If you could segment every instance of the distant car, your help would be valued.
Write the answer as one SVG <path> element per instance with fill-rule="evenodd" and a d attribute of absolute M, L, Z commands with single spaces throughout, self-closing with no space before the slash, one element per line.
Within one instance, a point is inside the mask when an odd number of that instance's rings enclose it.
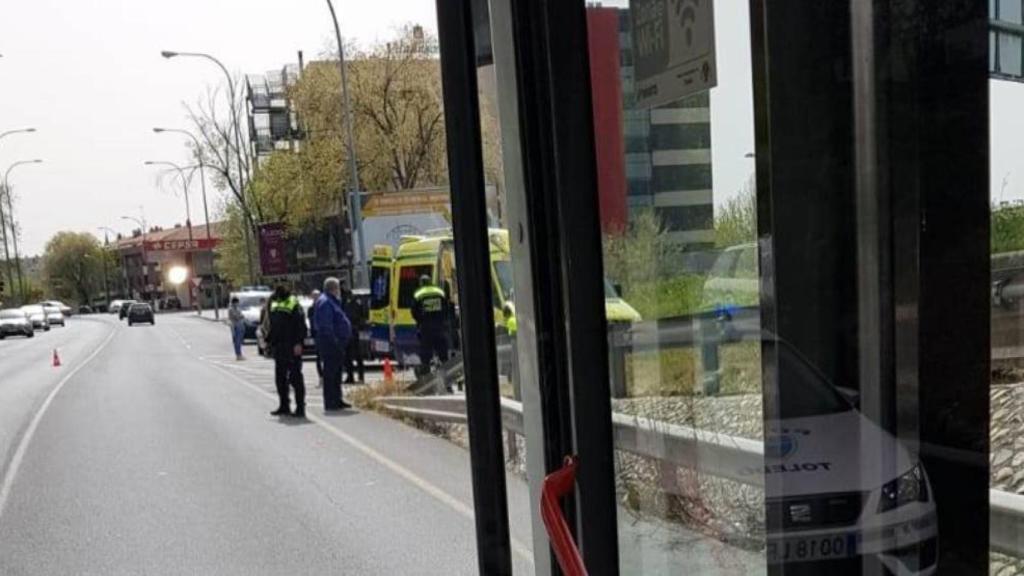
<path fill-rule="evenodd" d="M 7 336 L 22 335 L 30 338 L 34 337 L 34 331 L 32 323 L 28 316 L 20 309 L 8 309 L 4 310 L 0 310 L 0 339 L 6 338 Z"/>
<path fill-rule="evenodd" d="M 45 311 L 43 307 L 38 305 L 27 305 L 20 308 L 28 317 L 32 325 L 34 330 L 50 331 L 50 325 Z"/>
<path fill-rule="evenodd" d="M 107 312 L 113 314 L 119 314 L 120 310 L 124 304 L 125 300 L 118 299 L 112 301 L 108 307 Z"/>
<path fill-rule="evenodd" d="M 712 311 L 721 309 L 755 307 L 760 303 L 760 289 L 758 267 L 758 248 L 756 243 L 751 242 L 726 248 L 717 257 L 704 284 L 702 299 L 702 311 Z"/>
<path fill-rule="evenodd" d="M 135 300 L 126 300 L 122 301 L 118 311 L 119 317 L 120 320 L 124 320 L 127 316 L 130 309 L 133 304 L 139 303 Z"/>
<path fill-rule="evenodd" d="M 73 309 L 69 306 L 60 301 L 52 300 L 47 301 L 43 301 L 38 303 L 45 307 L 49 306 L 58 308 L 61 313 L 66 317 L 72 316 Z"/>
<path fill-rule="evenodd" d="M 45 313 L 47 322 L 52 326 L 57 325 L 64 327 L 66 326 L 65 316 L 61 310 L 61 309 L 55 306 L 41 305 Z"/>
<path fill-rule="evenodd" d="M 153 309 L 149 304 L 143 303 L 133 303 L 130 307 L 127 316 L 129 326 L 140 323 L 147 323 L 151 325 L 155 325 L 155 317 Z"/>
<path fill-rule="evenodd" d="M 94 312 L 93 308 L 91 306 L 85 305 L 81 305 L 78 309 L 78 313 L 83 315 L 88 314 L 93 314 Z"/>
<path fill-rule="evenodd" d="M 182 306 L 181 300 L 176 296 L 170 296 L 163 300 L 162 305 L 162 309 L 167 310 L 180 310 Z"/>

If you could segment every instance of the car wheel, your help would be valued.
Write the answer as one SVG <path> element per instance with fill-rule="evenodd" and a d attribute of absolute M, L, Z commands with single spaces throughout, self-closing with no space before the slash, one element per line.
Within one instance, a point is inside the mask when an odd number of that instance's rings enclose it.
<path fill-rule="evenodd" d="M 34 338 L 34 331 L 30 331 L 26 333 L 27 338 Z"/>
<path fill-rule="evenodd" d="M 51 329 L 49 325 L 47 324 L 44 329 L 44 331 L 48 332 Z"/>
<path fill-rule="evenodd" d="M 128 324 L 129 327 L 133 326 L 133 322 L 129 320 L 127 324 Z"/>

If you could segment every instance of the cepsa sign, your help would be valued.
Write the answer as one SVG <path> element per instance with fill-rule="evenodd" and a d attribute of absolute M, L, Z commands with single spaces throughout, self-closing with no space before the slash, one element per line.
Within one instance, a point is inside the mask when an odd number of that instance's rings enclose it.
<path fill-rule="evenodd" d="M 145 241 L 145 249 L 150 252 L 173 251 L 195 251 L 210 250 L 216 247 L 219 243 L 219 239 L 209 238 L 200 238 L 202 239 L 184 240 L 150 241 Z"/>

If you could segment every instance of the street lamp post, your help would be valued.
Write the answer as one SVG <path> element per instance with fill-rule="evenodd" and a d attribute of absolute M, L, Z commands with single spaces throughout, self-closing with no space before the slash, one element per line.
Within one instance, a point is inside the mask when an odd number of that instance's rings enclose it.
<path fill-rule="evenodd" d="M 196 137 L 190 132 L 186 130 L 169 128 L 162 128 L 156 127 L 152 129 L 156 133 L 177 133 L 187 135 L 194 143 L 196 147 L 196 152 L 201 179 L 201 190 L 207 240 L 212 240 L 205 182 L 205 168 L 200 143 Z M 214 315 L 215 319 L 219 319 L 220 294 L 220 283 L 216 277 L 216 273 L 214 270 L 214 296 L 215 300 L 214 307 Z M 211 270 L 213 267 L 213 262 L 211 257 Z"/>
<path fill-rule="evenodd" d="M 104 232 L 104 241 L 102 261 L 103 271 L 103 275 L 105 298 L 108 311 L 109 311 L 111 302 L 108 278 L 109 237 L 108 233 L 117 233 L 110 228 L 105 226 L 101 226 L 97 228 Z"/>
<path fill-rule="evenodd" d="M 364 269 L 366 262 L 365 243 L 361 213 L 361 198 L 359 190 L 359 182 L 353 133 L 351 101 L 349 95 L 343 43 L 335 9 L 332 0 L 327 0 L 334 27 L 339 54 L 339 68 L 341 85 L 344 123 L 348 150 L 348 162 L 350 181 L 349 213 L 351 230 L 356 231 L 358 236 L 357 251 L 359 267 L 358 278 L 360 286 L 364 286 Z M 340 194 L 339 199 L 339 223 L 344 211 L 344 194 Z M 349 281 L 354 285 L 354 278 Z"/>
<path fill-rule="evenodd" d="M 186 135 L 191 138 L 196 146 L 197 159 L 201 178 L 201 191 L 205 221 L 206 235 L 209 240 L 211 237 L 205 180 L 205 167 L 198 139 L 190 132 L 180 129 L 158 128 L 153 128 L 154 133 L 177 133 Z"/>
<path fill-rule="evenodd" d="M 245 177 L 241 153 L 241 130 L 238 115 L 234 80 L 229 72 L 222 62 L 213 56 L 205 53 L 180 52 L 161 50 L 161 56 L 168 59 L 180 56 L 187 57 L 196 57 L 206 59 L 216 64 L 224 74 L 227 80 L 231 99 L 230 111 L 234 130 L 235 150 L 236 159 L 238 166 L 238 192 L 244 199 L 245 189 Z M 255 283 L 255 275 L 251 241 L 252 231 L 250 227 L 251 219 L 247 205 L 244 211 L 247 221 L 244 229 L 250 285 Z M 230 157 L 230 144 L 226 144 L 227 152 L 226 158 Z"/>
<path fill-rule="evenodd" d="M 190 205 L 188 185 L 188 178 L 186 177 L 184 169 L 175 163 L 167 161 L 145 161 L 144 164 L 148 166 L 168 166 L 177 170 L 181 179 L 185 198 L 186 208 L 186 223 L 188 238 L 188 247 L 185 254 L 186 269 L 194 273 L 193 242 L 194 241 L 191 221 L 190 216 Z M 193 298 L 193 293 L 199 291 L 197 286 L 188 286 L 189 301 L 189 305 L 194 305 L 198 299 L 200 305 L 199 309 L 201 313 L 201 299 Z"/>
<path fill-rule="evenodd" d="M 148 263 L 146 243 L 147 229 L 144 217 L 141 219 L 130 216 L 121 216 L 121 219 L 130 221 L 139 225 L 141 230 L 141 243 L 142 265 L 142 291 L 139 292 L 149 294 L 148 285 Z"/>
<path fill-rule="evenodd" d="M 11 223 L 11 238 L 14 251 L 15 265 L 18 278 L 18 283 L 21 302 L 26 301 L 25 294 L 24 280 L 21 266 L 17 240 L 17 225 L 14 217 L 13 206 L 9 184 L 9 176 L 12 170 L 18 166 L 22 165 L 43 163 L 42 159 L 34 159 L 32 160 L 24 160 L 13 163 L 4 174 L 3 187 L 6 194 L 7 206 L 7 213 Z"/>
<path fill-rule="evenodd" d="M 190 203 L 189 196 L 188 181 L 183 168 L 175 163 L 167 161 L 145 161 L 144 164 L 148 166 L 168 166 L 174 168 L 179 173 L 182 183 L 186 206 L 186 218 L 185 222 L 187 227 L 188 237 L 190 244 L 193 240 L 193 236 L 190 215 Z"/>
<path fill-rule="evenodd" d="M 0 191 L 0 241 L 2 241 L 4 250 L 5 266 L 7 273 L 8 284 L 12 293 L 15 289 L 14 278 L 14 272 L 11 266 L 10 253 L 7 230 L 7 222 L 3 205 L 3 195 L 6 194 L 6 188 Z M 12 134 L 25 133 L 33 133 L 37 129 L 30 127 L 0 132 L 0 140 Z M 12 219 L 12 228 L 13 226 L 13 217 Z"/>

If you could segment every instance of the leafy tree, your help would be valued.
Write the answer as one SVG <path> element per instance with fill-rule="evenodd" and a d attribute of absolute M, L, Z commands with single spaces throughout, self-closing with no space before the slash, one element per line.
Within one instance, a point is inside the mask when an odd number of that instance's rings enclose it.
<path fill-rule="evenodd" d="M 993 207 L 991 215 L 991 250 L 992 254 L 1024 250 L 1024 205 L 1015 204 L 1001 207 Z"/>
<path fill-rule="evenodd" d="M 757 237 L 756 181 L 752 174 L 738 195 L 728 200 L 720 209 L 715 219 L 715 228 L 716 244 L 720 247 L 726 247 L 755 241 Z"/>
<path fill-rule="evenodd" d="M 43 259 L 43 274 L 49 292 L 55 297 L 88 304 L 93 294 L 103 289 L 103 258 L 107 257 L 98 240 L 92 234 L 63 231 L 54 235 L 46 244 Z"/>

